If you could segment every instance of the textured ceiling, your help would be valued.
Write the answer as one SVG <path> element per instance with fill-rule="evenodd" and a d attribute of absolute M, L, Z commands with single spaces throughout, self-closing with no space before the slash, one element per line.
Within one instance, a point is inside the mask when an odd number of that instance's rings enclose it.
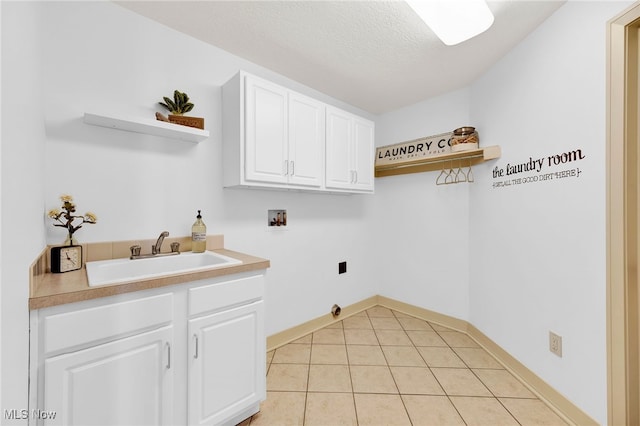
<path fill-rule="evenodd" d="M 403 1 L 116 1 L 120 5 L 172 28 L 206 42 L 371 113 L 377 114 L 393 110 L 466 86 L 472 82 L 562 5 L 563 1 L 533 1 L 506 0 L 487 2 L 495 17 L 494 23 L 488 31 L 468 41 L 455 46 L 445 46 Z"/>

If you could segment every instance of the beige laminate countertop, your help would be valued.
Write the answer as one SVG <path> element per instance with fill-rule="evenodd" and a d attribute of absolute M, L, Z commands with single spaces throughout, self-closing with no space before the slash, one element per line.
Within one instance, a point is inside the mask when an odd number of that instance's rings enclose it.
<path fill-rule="evenodd" d="M 241 264 L 203 271 L 163 276 L 118 284 L 95 287 L 89 287 L 85 268 L 76 271 L 59 274 L 46 273 L 35 276 L 29 301 L 29 309 L 31 310 L 120 294 L 184 283 L 204 279 L 268 268 L 270 264 L 269 260 L 234 251 L 223 249 L 216 249 L 211 251 L 241 260 Z"/>

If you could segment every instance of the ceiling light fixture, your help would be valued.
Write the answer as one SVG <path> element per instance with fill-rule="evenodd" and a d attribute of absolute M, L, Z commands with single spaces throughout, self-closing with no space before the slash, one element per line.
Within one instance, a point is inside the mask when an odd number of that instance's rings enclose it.
<path fill-rule="evenodd" d="M 447 45 L 455 45 L 467 40 L 485 31 L 493 24 L 494 18 L 485 0 L 405 0 L 409 5 L 442 41 Z"/>

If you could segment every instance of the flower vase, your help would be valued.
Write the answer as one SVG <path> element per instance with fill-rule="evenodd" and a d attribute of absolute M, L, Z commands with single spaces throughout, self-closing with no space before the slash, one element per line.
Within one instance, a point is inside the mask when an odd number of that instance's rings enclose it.
<path fill-rule="evenodd" d="M 64 246 L 75 246 L 79 245 L 73 234 L 68 234 L 66 239 L 64 243 Z"/>

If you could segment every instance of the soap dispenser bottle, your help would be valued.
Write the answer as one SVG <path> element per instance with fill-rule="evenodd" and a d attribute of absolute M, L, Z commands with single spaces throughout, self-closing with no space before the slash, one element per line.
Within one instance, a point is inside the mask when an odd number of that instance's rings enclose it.
<path fill-rule="evenodd" d="M 192 227 L 192 252 L 197 253 L 203 253 L 206 249 L 206 226 L 202 220 L 200 212 L 202 211 L 198 210 L 198 214 L 194 223 Z"/>

